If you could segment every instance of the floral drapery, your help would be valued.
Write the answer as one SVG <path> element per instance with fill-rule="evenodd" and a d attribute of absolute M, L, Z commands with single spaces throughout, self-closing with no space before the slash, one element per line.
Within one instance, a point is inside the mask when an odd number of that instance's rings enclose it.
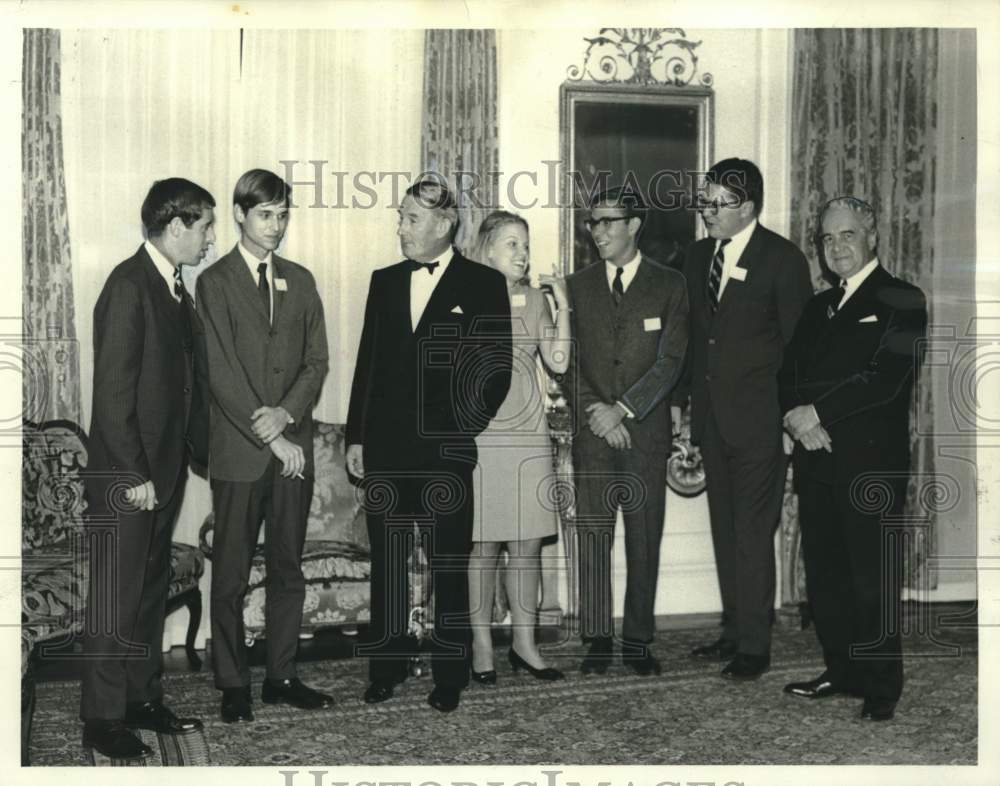
<path fill-rule="evenodd" d="M 497 184 L 495 174 L 498 168 L 497 76 L 496 34 L 494 30 L 452 30 L 430 29 L 425 34 L 424 104 L 422 125 L 421 166 L 425 172 L 435 172 L 447 178 L 459 201 L 460 225 L 456 245 L 465 253 L 472 247 L 480 221 L 497 205 Z"/>
<path fill-rule="evenodd" d="M 78 422 L 81 416 L 78 348 L 75 339 L 73 289 L 63 159 L 60 95 L 60 32 L 52 29 L 25 29 L 23 43 L 23 92 L 22 140 L 23 184 L 23 333 L 25 339 L 23 362 L 23 412 L 25 418 L 36 422 L 63 417 Z"/>
<path fill-rule="evenodd" d="M 804 29 L 795 31 L 792 112 L 791 188 L 791 238 L 808 254 L 817 288 L 825 288 L 814 238 L 818 211 L 827 200 L 847 193 L 872 203 L 878 217 L 879 260 L 891 273 L 919 286 L 930 296 L 934 258 L 930 233 L 934 215 L 938 31 L 931 29 Z M 926 569 L 926 558 L 933 549 L 935 516 L 927 491 L 934 478 L 932 435 L 912 433 L 913 472 L 907 496 L 907 514 L 914 538 L 907 552 L 904 585 L 926 589 L 935 580 Z M 805 591 L 798 533 L 797 506 L 788 493 L 782 515 L 783 603 L 804 601 Z M 931 423 L 931 367 L 924 368 L 916 389 L 914 422 Z"/>

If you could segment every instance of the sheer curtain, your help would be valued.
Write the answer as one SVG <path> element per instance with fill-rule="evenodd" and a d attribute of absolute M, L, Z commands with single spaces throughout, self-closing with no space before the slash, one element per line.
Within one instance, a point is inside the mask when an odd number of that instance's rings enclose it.
<path fill-rule="evenodd" d="M 344 421 L 370 271 L 399 259 L 390 177 L 378 182 L 377 172 L 413 172 L 419 163 L 423 31 L 157 30 L 63 31 L 65 161 L 80 353 L 83 426 L 89 427 L 92 387 L 92 309 L 109 271 L 142 243 L 139 207 L 153 179 L 183 175 L 207 188 L 217 199 L 217 254 L 227 253 L 238 238 L 230 209 L 233 184 L 242 172 L 259 165 L 295 180 L 295 212 L 281 254 L 307 266 L 315 274 L 325 308 L 332 367 L 315 414 L 330 423 Z M 208 483 L 192 474 L 173 539 L 196 544 L 198 531 L 211 506 Z M 182 642 L 187 619 L 183 611 L 168 617 L 164 647 Z M 349 208 L 357 177 L 376 194 L 359 193 L 359 208 Z M 344 172 L 344 199 L 337 201 L 335 172 Z M 192 292 L 200 268 L 184 271 Z M 209 623 L 205 614 L 197 645 L 202 646 Z M 317 167 L 322 181 L 318 201 L 315 187 Z M 208 599 L 208 574 L 201 585 Z M 321 200 L 328 208 L 310 207 Z"/>

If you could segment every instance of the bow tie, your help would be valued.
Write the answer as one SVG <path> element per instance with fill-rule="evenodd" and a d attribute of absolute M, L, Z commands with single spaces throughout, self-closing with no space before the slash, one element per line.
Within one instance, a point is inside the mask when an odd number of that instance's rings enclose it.
<path fill-rule="evenodd" d="M 436 268 L 439 264 L 437 261 L 428 263 L 429 262 L 420 262 L 413 260 L 409 260 L 412 272 L 422 269 L 420 268 L 426 269 L 429 275 L 433 275 Z"/>

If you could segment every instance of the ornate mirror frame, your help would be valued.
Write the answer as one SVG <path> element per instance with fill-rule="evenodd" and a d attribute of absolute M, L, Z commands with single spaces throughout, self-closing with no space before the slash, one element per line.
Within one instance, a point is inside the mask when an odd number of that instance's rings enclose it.
<path fill-rule="evenodd" d="M 666 265 L 679 264 L 679 251 L 704 233 L 693 209 L 698 187 L 698 174 L 711 166 L 714 142 L 714 94 L 711 74 L 698 75 L 696 48 L 702 43 L 689 41 L 681 29 L 604 29 L 594 38 L 588 38 L 582 64 L 569 67 L 566 80 L 560 87 L 561 176 L 560 181 L 560 267 L 566 276 L 597 258 L 584 225 L 588 196 L 603 188 L 637 184 L 651 209 L 639 243 L 644 252 Z"/>

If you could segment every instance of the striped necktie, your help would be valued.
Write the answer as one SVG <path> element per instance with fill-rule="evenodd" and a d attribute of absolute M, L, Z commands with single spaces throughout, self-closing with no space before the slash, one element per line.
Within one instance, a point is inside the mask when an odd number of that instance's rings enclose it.
<path fill-rule="evenodd" d="M 183 301 L 185 293 L 185 288 L 181 274 L 180 266 L 175 266 L 173 273 L 174 281 L 174 285 L 173 289 L 174 295 L 178 300 Z"/>
<path fill-rule="evenodd" d="M 724 261 L 724 248 L 730 242 L 730 238 L 720 240 L 718 248 L 713 257 L 709 273 L 707 292 L 711 309 L 714 314 L 717 310 L 719 305 L 719 299 Z"/>
<path fill-rule="evenodd" d="M 616 269 L 616 274 L 612 286 L 612 291 L 615 307 L 619 306 L 624 294 L 624 290 L 622 281 L 623 269 L 621 266 Z"/>

